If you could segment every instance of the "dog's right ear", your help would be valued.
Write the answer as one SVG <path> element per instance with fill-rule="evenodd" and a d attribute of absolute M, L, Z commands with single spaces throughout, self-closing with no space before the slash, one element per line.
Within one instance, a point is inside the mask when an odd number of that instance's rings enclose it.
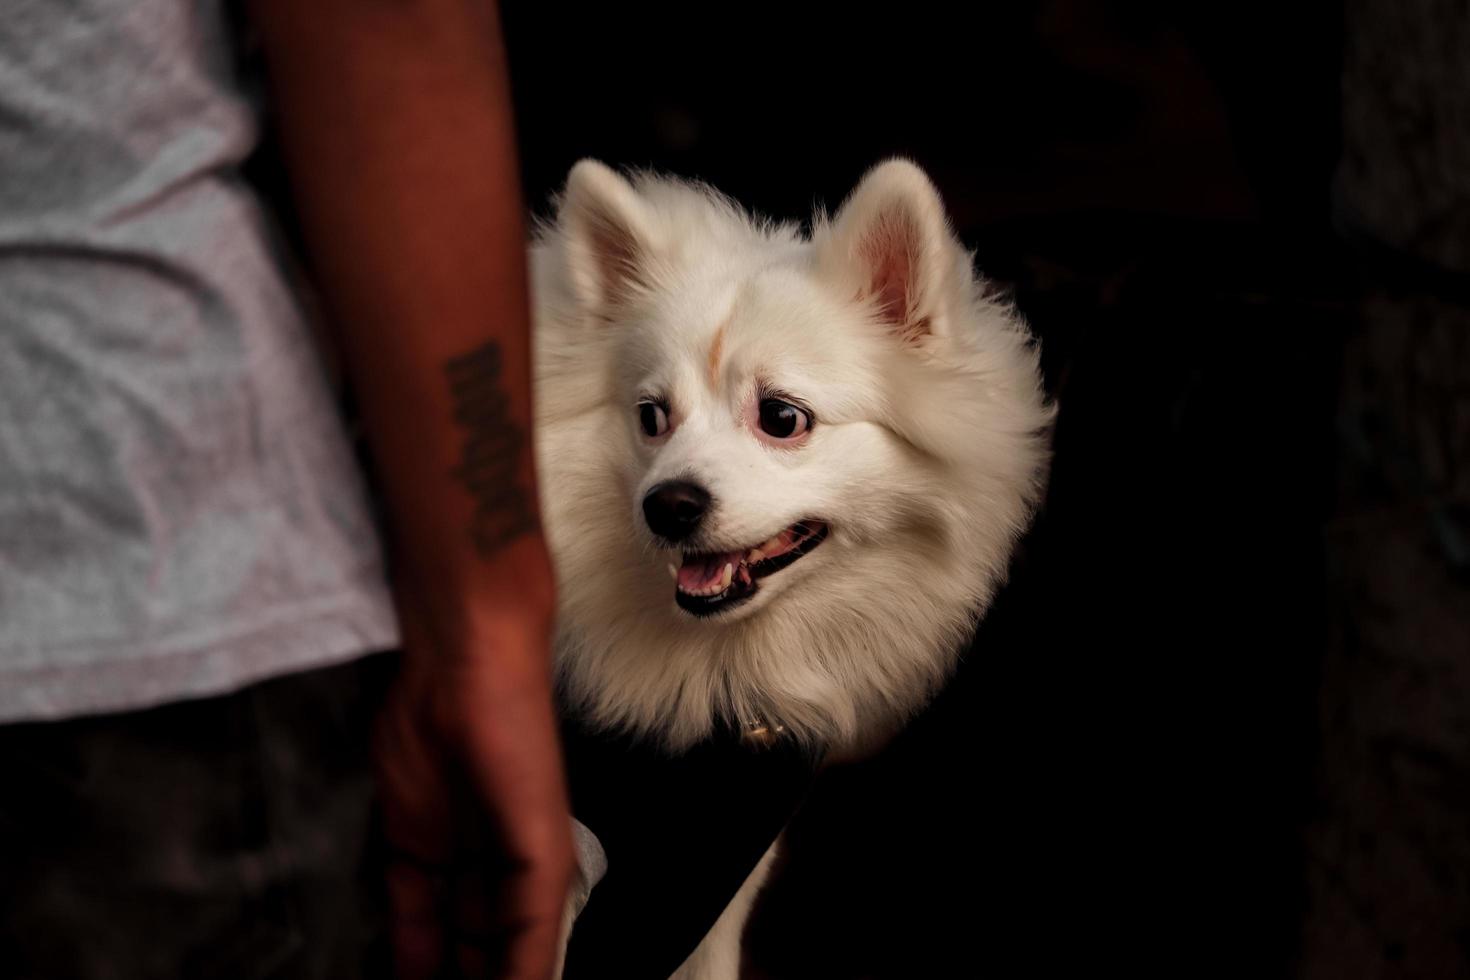
<path fill-rule="evenodd" d="M 589 158 L 579 162 L 571 169 L 558 214 L 558 222 L 565 236 L 567 260 L 578 300 L 586 311 L 600 315 L 650 286 L 649 271 L 654 241 L 648 209 L 631 184 L 612 169 Z"/>
<path fill-rule="evenodd" d="M 831 277 L 855 277 L 854 291 L 858 299 L 870 302 L 876 317 L 907 343 L 920 345 L 947 333 L 949 284 L 960 254 L 951 234 L 938 192 L 923 171 L 910 161 L 897 159 L 880 164 L 866 174 L 823 235 L 818 245 L 819 257 Z"/>

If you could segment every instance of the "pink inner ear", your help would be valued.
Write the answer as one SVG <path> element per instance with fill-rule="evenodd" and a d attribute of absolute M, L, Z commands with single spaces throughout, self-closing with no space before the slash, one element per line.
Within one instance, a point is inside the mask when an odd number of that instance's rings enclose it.
<path fill-rule="evenodd" d="M 626 298 L 634 285 L 641 283 L 641 264 L 643 257 L 637 241 L 628 230 L 604 215 L 596 214 L 592 218 L 588 232 L 592 257 L 596 265 L 602 302 L 616 303 Z"/>
<path fill-rule="evenodd" d="M 928 332 L 928 318 L 920 315 L 917 291 L 921 247 L 918 227 L 910 215 L 902 211 L 889 211 L 881 214 L 874 220 L 872 228 L 861 239 L 859 257 L 868 273 L 868 296 L 874 297 L 883 320 L 894 326 L 905 340 L 915 340 Z"/>

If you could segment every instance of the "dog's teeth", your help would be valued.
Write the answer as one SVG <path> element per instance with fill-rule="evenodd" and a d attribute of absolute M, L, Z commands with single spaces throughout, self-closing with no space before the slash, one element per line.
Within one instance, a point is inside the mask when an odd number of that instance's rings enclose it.
<path fill-rule="evenodd" d="M 763 551 L 759 546 L 750 551 L 746 559 L 748 563 L 755 563 L 764 559 L 765 555 Z"/>
<path fill-rule="evenodd" d="M 720 591 L 727 589 L 732 583 L 734 567 L 732 563 L 727 563 L 724 568 L 720 586 Z"/>

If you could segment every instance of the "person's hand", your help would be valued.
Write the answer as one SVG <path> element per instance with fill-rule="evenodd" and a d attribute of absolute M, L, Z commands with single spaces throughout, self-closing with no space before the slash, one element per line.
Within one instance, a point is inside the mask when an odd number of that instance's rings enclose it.
<path fill-rule="evenodd" d="M 435 977 L 456 961 L 460 976 L 546 979 L 554 969 L 565 898 L 574 865 L 567 805 L 550 691 L 546 622 L 534 618 L 505 620 L 471 630 L 476 635 L 450 639 L 451 631 L 429 629 L 421 612 L 401 601 L 405 648 L 402 670 L 380 719 L 376 751 L 390 864 L 388 870 L 392 936 L 398 976 L 404 980 Z"/>

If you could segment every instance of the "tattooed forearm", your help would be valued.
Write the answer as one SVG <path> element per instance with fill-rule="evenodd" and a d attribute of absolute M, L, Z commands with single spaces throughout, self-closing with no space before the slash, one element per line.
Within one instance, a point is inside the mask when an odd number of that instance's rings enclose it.
<path fill-rule="evenodd" d="M 502 359 L 499 345 L 493 341 L 448 362 L 446 370 L 452 397 L 455 422 L 467 432 L 460 462 L 452 473 L 468 490 L 477 505 L 471 530 L 474 545 L 481 555 L 489 555 L 511 540 L 536 528 L 536 513 L 529 494 L 518 478 L 517 469 L 526 438 L 511 416 L 508 397 L 502 387 Z"/>

